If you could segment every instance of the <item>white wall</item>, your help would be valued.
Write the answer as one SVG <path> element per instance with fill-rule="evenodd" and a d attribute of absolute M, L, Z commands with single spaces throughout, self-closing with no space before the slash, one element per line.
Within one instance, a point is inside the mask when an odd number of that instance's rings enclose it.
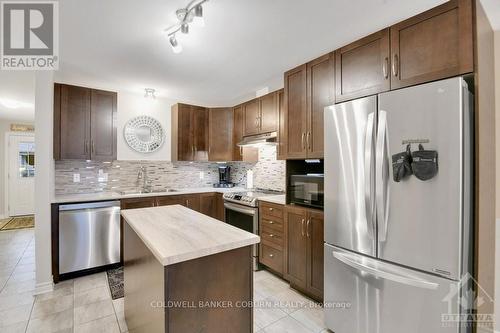
<path fill-rule="evenodd" d="M 54 195 L 54 173 L 55 167 L 53 157 L 53 72 L 45 71 L 37 71 L 35 78 L 35 127 L 36 133 L 35 137 L 36 151 L 37 155 L 35 161 L 36 174 L 35 181 L 35 246 L 36 268 L 36 287 L 38 293 L 52 290 L 51 255 L 51 201 Z"/>
<path fill-rule="evenodd" d="M 141 94 L 133 94 L 126 92 L 118 92 L 117 119 L 117 160 L 156 160 L 171 161 L 171 106 L 176 102 L 163 98 L 156 97 L 156 99 L 146 98 Z M 133 151 L 126 143 L 123 134 L 123 129 L 126 123 L 131 119 L 141 115 L 148 115 L 158 120 L 161 124 L 165 132 L 164 142 L 161 148 L 155 152 L 146 155 Z"/>
<path fill-rule="evenodd" d="M 12 120 L 0 119 L 0 216 L 7 217 L 7 208 L 5 204 L 5 200 L 7 189 L 5 178 L 5 172 L 6 174 L 5 165 L 8 152 L 5 151 L 5 134 L 10 131 L 10 125 L 14 123 L 21 124 L 34 124 L 31 122 L 21 121 Z M 34 89 L 32 92 L 34 97 Z"/>

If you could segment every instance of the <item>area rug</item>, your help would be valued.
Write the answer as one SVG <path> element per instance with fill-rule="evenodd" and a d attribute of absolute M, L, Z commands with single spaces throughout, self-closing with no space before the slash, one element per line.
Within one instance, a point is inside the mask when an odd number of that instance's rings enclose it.
<path fill-rule="evenodd" d="M 112 298 L 113 300 L 124 297 L 124 293 L 123 272 L 123 266 L 118 268 L 109 270 L 107 272 L 108 282 L 111 293 Z"/>
<path fill-rule="evenodd" d="M 22 216 L 16 217 L 0 220 L 0 229 L 1 231 L 12 230 L 29 228 L 33 228 L 34 226 L 34 216 L 30 215 L 31 216 Z"/>

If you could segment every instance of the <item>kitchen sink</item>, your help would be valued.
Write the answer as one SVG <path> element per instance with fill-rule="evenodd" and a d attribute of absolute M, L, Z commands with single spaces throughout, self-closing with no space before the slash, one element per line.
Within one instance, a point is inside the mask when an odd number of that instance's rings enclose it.
<path fill-rule="evenodd" d="M 170 188 L 167 189 L 151 190 L 135 189 L 131 190 L 127 190 L 119 191 L 118 193 L 121 195 L 131 195 L 144 194 L 148 194 L 165 193 L 178 192 L 178 190 Z"/>

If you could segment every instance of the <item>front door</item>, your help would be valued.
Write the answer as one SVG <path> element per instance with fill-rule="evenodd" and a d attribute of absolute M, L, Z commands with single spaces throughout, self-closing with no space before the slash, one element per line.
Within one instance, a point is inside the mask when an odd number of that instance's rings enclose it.
<path fill-rule="evenodd" d="M 8 210 L 9 216 L 17 216 L 34 214 L 34 190 L 35 162 L 35 150 L 34 135 L 22 135 L 10 134 L 8 141 L 9 145 L 8 154 Z"/>

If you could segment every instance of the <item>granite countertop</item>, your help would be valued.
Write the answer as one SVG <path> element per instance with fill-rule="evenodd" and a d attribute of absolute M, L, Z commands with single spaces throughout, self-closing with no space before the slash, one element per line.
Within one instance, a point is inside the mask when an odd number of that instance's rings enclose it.
<path fill-rule="evenodd" d="M 284 205 L 286 204 L 286 195 L 284 194 L 282 195 L 276 195 L 260 197 L 258 200 L 261 201 L 267 202 Z"/>
<path fill-rule="evenodd" d="M 160 263 L 165 266 L 251 245 L 261 242 L 260 237 L 200 213 L 179 205 L 157 207 L 138 209 L 122 210 L 121 214 L 127 223 L 137 234 Z"/>
<path fill-rule="evenodd" d="M 123 194 L 116 192 L 105 192 L 91 193 L 75 194 L 57 195 L 52 199 L 52 203 L 72 203 L 96 201 L 113 200 L 118 200 L 128 198 L 148 197 L 157 196 L 164 196 L 188 194 L 203 193 L 215 192 L 219 193 L 247 191 L 247 189 L 241 187 L 225 188 L 202 187 L 200 188 L 176 188 L 174 192 L 163 192 L 145 193 Z"/>

